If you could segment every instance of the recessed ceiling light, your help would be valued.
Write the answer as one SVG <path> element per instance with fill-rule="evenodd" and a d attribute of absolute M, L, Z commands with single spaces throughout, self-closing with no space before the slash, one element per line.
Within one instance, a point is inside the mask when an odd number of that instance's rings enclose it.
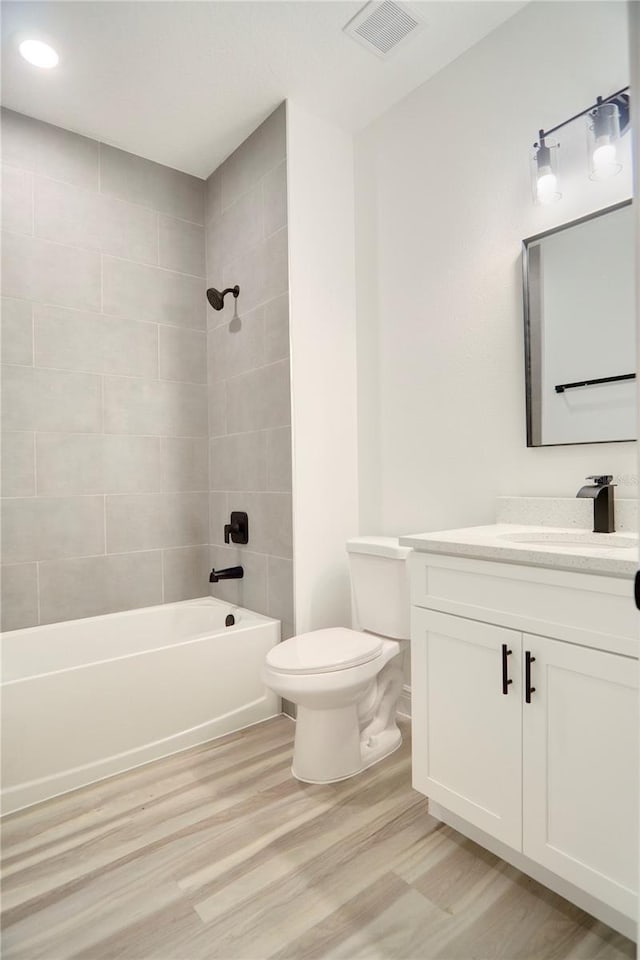
<path fill-rule="evenodd" d="M 58 53 L 49 45 L 41 41 L 35 40 L 25 40 L 19 44 L 19 50 L 24 59 L 33 65 L 38 67 L 47 69 L 55 67 L 59 61 Z"/>

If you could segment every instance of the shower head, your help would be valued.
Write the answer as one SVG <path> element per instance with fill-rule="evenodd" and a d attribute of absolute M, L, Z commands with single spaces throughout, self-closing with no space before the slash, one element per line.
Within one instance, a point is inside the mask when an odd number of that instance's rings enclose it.
<path fill-rule="evenodd" d="M 234 300 L 238 297 L 240 290 L 239 286 L 235 285 L 234 287 L 230 287 L 221 292 L 214 288 L 209 288 L 206 292 L 207 298 L 211 306 L 216 310 L 222 310 L 224 305 L 224 297 L 229 293 L 233 294 Z"/>
<path fill-rule="evenodd" d="M 207 298 L 211 306 L 216 310 L 221 310 L 223 307 L 223 297 L 217 289 L 213 288 L 209 288 L 207 291 Z"/>

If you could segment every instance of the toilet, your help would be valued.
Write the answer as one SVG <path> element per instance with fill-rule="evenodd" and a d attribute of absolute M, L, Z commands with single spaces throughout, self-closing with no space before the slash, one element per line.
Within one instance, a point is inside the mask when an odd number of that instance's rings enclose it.
<path fill-rule="evenodd" d="M 395 720 L 396 708 L 403 684 L 402 660 L 409 636 L 409 592 L 406 559 L 411 550 L 399 546 L 397 539 L 386 537 L 359 537 L 347 541 L 351 581 L 353 629 L 342 627 L 320 629 L 293 637 L 275 646 L 268 652 L 262 674 L 265 686 L 297 705 L 296 728 L 292 772 L 298 780 L 313 783 L 329 783 L 354 776 L 390 754 L 400 746 L 402 738 Z"/>

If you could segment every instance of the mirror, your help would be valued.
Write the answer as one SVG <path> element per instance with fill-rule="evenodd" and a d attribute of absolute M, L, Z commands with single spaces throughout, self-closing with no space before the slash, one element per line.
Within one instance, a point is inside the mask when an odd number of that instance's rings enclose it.
<path fill-rule="evenodd" d="M 527 446 L 538 446 L 631 440 L 637 437 L 636 345 L 634 305 L 634 227 L 630 200 L 525 240 L 523 246 L 527 420 Z"/>

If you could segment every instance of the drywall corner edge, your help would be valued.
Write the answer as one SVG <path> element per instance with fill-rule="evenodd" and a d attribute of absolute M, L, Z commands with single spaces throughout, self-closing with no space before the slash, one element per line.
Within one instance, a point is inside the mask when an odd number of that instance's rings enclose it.
<path fill-rule="evenodd" d="M 294 594 L 295 628 L 298 633 L 327 626 L 350 623 L 350 593 L 345 540 L 358 533 L 358 476 L 354 187 L 353 136 L 312 115 L 290 99 L 287 103 L 287 143 L 291 378 L 292 394 Z"/>

